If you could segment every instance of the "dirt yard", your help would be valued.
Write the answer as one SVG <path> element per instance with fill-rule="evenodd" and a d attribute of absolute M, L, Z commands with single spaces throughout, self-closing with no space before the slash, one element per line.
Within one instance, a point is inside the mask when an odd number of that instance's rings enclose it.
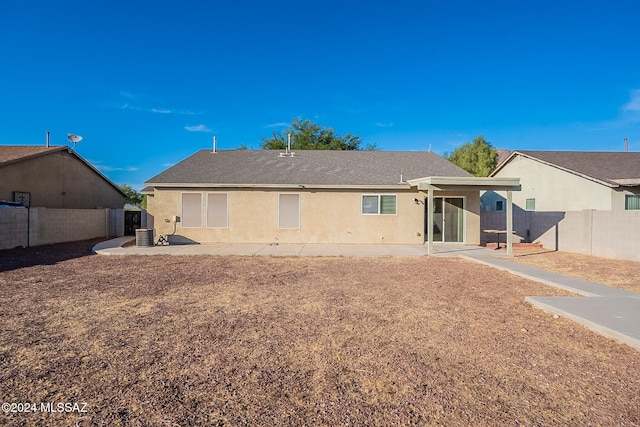
<path fill-rule="evenodd" d="M 526 295 L 564 295 L 561 291 L 474 263 L 454 258 L 282 258 L 260 257 L 109 257 L 88 254 L 93 242 L 0 252 L 0 316 L 3 332 L 0 336 L 0 396 L 5 403 L 36 403 L 36 413 L 0 413 L 0 425 L 112 426 L 259 425 L 487 425 L 640 426 L 640 352 L 600 336 L 571 321 L 542 312 L 523 302 Z M 56 405 L 67 403 L 71 412 L 43 413 L 41 403 Z"/>

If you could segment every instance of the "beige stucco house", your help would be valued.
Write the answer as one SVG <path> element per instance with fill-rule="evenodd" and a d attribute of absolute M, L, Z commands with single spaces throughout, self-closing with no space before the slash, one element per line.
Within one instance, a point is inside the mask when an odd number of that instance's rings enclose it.
<path fill-rule="evenodd" d="M 46 147 L 42 146 L 0 146 L 0 201 L 17 202 L 29 207 L 40 208 L 89 209 L 103 208 L 122 209 L 125 196 L 117 186 L 85 160 L 65 146 Z"/>
<path fill-rule="evenodd" d="M 640 152 L 586 152 L 564 151 L 513 151 L 508 158 L 498 166 L 491 177 L 520 177 L 521 191 L 513 195 L 513 203 L 524 211 L 549 211 L 562 212 L 589 209 L 612 211 L 640 209 Z M 504 194 L 488 192 L 482 195 L 482 208 L 488 211 L 504 210 Z"/>
<path fill-rule="evenodd" d="M 202 150 L 149 180 L 143 192 L 148 195 L 147 206 L 157 234 L 170 235 L 171 242 L 284 243 L 424 244 L 430 237 L 434 241 L 479 244 L 480 185 L 489 185 L 490 178 L 478 179 L 432 152 L 351 151 L 305 150 L 294 152 L 271 150 L 246 150 L 220 151 Z M 427 226 L 429 189 L 433 198 L 432 234 Z M 494 179 L 491 184 L 496 185 L 500 179 Z"/>

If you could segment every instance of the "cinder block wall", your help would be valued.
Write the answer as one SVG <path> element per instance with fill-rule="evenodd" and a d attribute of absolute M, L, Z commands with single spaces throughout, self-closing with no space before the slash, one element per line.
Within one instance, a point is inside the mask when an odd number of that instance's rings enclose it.
<path fill-rule="evenodd" d="M 611 258 L 626 259 L 636 261 L 640 261 L 640 211 L 592 211 L 593 215 L 593 226 L 592 231 L 593 241 L 591 249 L 593 255 Z"/>
<path fill-rule="evenodd" d="M 28 244 L 28 210 L 23 208 L 0 208 L 0 250 L 5 249 L 10 249 L 18 247 L 26 247 Z"/>
<path fill-rule="evenodd" d="M 83 240 L 104 237 L 116 237 L 124 235 L 124 211 L 120 209 L 59 209 L 37 208 L 26 209 L 22 208 L 0 208 L 0 250 L 21 247 L 33 246 Z"/>
<path fill-rule="evenodd" d="M 585 211 L 567 212 L 565 218 L 559 222 L 557 232 L 558 250 L 580 253 L 608 258 L 640 261 L 640 211 L 611 211 L 583 210 Z M 542 236 L 546 239 L 552 236 Z"/>
<path fill-rule="evenodd" d="M 544 247 L 549 249 L 593 255 L 607 258 L 640 261 L 640 211 L 613 211 L 587 210 L 563 212 L 529 212 L 520 210 L 514 212 L 514 230 L 516 234 L 514 241 L 524 240 L 528 229 L 531 242 L 540 242 Z M 506 217 L 504 212 L 481 211 L 481 229 L 505 229 Z M 487 242 L 497 241 L 495 236 L 483 232 L 482 241 Z"/>
<path fill-rule="evenodd" d="M 31 228 L 34 232 L 30 244 L 32 246 L 65 242 L 83 240 L 107 236 L 108 232 L 107 221 L 107 210 L 103 209 L 57 209 L 37 208 L 31 210 Z"/>
<path fill-rule="evenodd" d="M 124 209 L 108 209 L 107 215 L 106 215 L 108 235 L 110 237 L 119 237 L 124 236 L 124 226 L 125 228 L 124 219 Z"/>

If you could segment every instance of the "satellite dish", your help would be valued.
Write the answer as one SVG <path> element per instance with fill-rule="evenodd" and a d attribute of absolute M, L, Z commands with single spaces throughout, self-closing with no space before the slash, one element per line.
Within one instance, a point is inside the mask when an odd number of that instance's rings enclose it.
<path fill-rule="evenodd" d="M 83 139 L 83 137 L 78 135 L 72 134 L 68 134 L 68 140 L 73 143 L 75 144 L 79 142 Z"/>
<path fill-rule="evenodd" d="M 67 137 L 70 142 L 74 144 L 73 145 L 72 151 L 75 150 L 75 145 L 83 139 L 83 137 L 78 135 L 72 134 L 68 134 Z"/>

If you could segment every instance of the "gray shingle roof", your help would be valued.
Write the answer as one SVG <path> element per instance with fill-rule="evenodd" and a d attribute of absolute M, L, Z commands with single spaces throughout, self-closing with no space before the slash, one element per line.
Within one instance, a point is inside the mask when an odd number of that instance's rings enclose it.
<path fill-rule="evenodd" d="M 497 149 L 498 156 L 496 164 L 496 166 L 499 166 L 505 161 L 509 158 L 512 152 L 510 150 L 504 149 Z"/>
<path fill-rule="evenodd" d="M 441 157 L 431 152 L 354 151 L 306 150 L 295 151 L 294 157 L 279 157 L 283 150 L 246 150 L 220 151 L 213 153 L 209 150 L 202 150 L 147 181 L 145 185 L 158 186 L 165 184 L 297 185 L 343 186 L 375 186 L 398 185 L 402 174 L 403 181 L 429 176 L 470 176 L 470 174 Z"/>
<path fill-rule="evenodd" d="M 640 179 L 640 152 L 589 152 L 567 151 L 527 151 L 519 150 L 513 152 L 512 156 L 518 154 L 533 158 L 583 176 L 600 181 L 609 185 L 614 186 L 625 183 L 630 184 Z"/>

